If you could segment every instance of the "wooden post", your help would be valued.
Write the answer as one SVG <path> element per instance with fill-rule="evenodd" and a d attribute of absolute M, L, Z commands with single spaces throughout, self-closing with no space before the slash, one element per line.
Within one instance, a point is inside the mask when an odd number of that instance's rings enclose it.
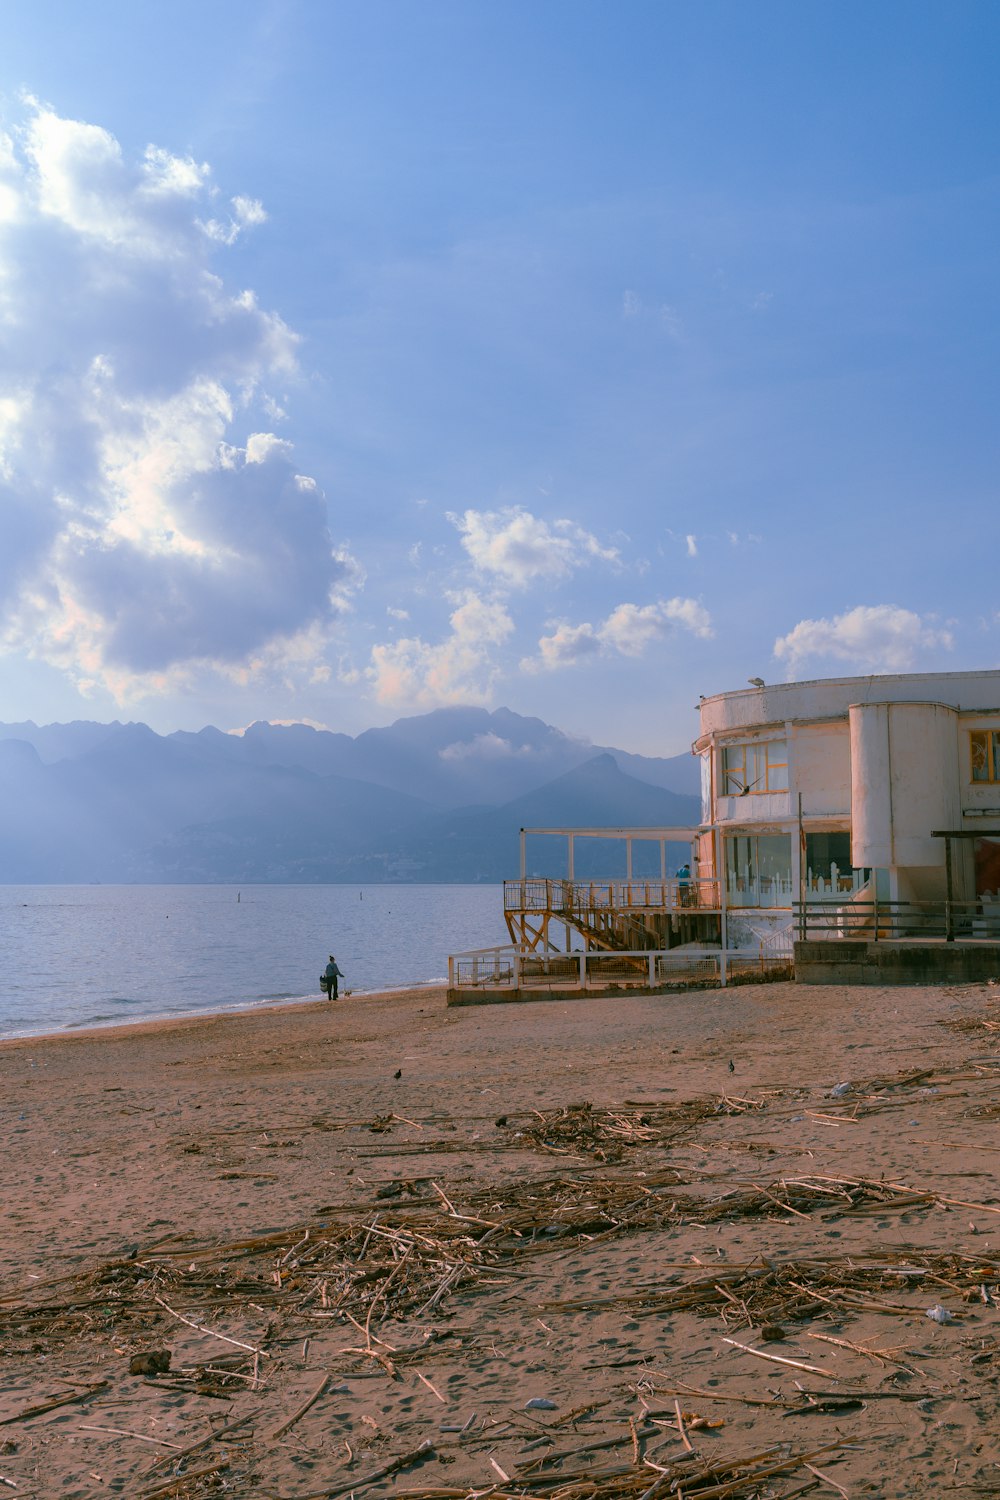
<path fill-rule="evenodd" d="M 520 830 L 520 878 L 523 884 L 526 878 L 526 833 L 523 827 Z M 522 889 L 522 905 L 524 902 L 524 893 Z"/>
<path fill-rule="evenodd" d="M 953 897 L 953 878 L 951 838 L 945 834 L 946 881 L 946 942 L 954 942 Z"/>
<path fill-rule="evenodd" d="M 802 810 L 802 793 L 798 792 L 798 807 L 799 868 L 799 881 L 798 879 L 800 911 L 799 933 L 800 939 L 805 940 L 807 932 L 805 901 L 805 877 L 806 851 Z"/>
<path fill-rule="evenodd" d="M 573 833 L 568 833 L 568 840 L 567 867 L 567 877 L 570 882 L 574 882 L 574 844 L 575 842 Z"/>

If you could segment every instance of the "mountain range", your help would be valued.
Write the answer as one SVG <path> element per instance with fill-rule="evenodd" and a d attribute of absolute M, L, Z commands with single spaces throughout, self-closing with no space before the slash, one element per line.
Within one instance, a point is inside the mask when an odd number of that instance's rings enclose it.
<path fill-rule="evenodd" d="M 577 741 L 542 721 L 503 710 L 455 707 L 407 718 L 353 737 L 300 724 L 255 723 L 238 735 L 211 728 L 162 736 L 140 723 L 0 724 L 0 883 L 125 882 L 494 882 L 518 874 L 521 827 L 689 826 L 698 822 L 697 765 L 692 756 L 646 757 Z M 576 870 L 579 876 L 623 874 L 623 849 L 597 840 L 577 844 Z M 529 870 L 562 875 L 563 849 L 538 839 L 529 842 Z M 635 873 L 658 873 L 659 848 L 636 845 Z M 674 867 L 688 852 L 679 845 L 668 853 Z"/>

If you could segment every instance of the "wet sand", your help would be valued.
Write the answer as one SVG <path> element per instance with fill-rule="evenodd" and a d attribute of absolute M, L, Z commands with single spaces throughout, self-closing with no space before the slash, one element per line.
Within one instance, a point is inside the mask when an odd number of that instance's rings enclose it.
<path fill-rule="evenodd" d="M 655 1483 L 689 1497 L 816 1494 L 907 1496 L 999 1493 L 1000 1105 L 1000 987 L 846 990 L 776 984 L 664 997 L 622 997 L 447 1010 L 441 988 L 0 1043 L 4 1163 L 0 1249 L 0 1480 L 13 1496 L 434 1494 L 643 1495 Z M 167 1372 L 129 1371 L 136 1354 L 170 1353 Z"/>

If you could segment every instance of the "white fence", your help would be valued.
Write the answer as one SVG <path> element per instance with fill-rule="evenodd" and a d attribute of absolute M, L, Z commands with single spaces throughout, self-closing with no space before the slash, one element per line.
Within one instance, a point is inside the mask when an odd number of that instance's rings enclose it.
<path fill-rule="evenodd" d="M 717 983 L 725 986 L 728 980 L 784 971 L 790 963 L 790 949 L 724 950 L 689 946 L 671 950 L 638 950 L 627 952 L 591 950 L 539 955 L 509 946 L 470 951 L 449 957 L 449 989 L 519 990 L 564 987 L 586 989 L 616 985 L 655 989 L 669 983 Z"/>

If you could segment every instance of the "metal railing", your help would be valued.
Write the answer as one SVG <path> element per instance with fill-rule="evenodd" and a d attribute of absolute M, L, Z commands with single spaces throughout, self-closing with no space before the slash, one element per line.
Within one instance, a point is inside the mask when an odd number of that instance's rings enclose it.
<path fill-rule="evenodd" d="M 827 901 L 807 901 L 793 903 L 795 938 L 802 940 L 855 938 L 876 941 L 908 939 L 954 941 L 988 939 L 1000 941 L 1000 906 L 980 899 L 973 901 L 889 901 L 873 895 L 864 900 L 855 899 L 838 906 Z"/>
<path fill-rule="evenodd" d="M 542 990 L 560 987 L 587 989 L 616 985 L 655 989 L 667 984 L 720 983 L 751 977 L 784 977 L 791 964 L 790 953 L 761 950 L 727 950 L 691 947 L 669 950 L 636 950 L 629 952 L 608 952 L 595 949 L 559 954 L 526 953 L 514 947 L 500 947 L 452 955 L 449 959 L 449 989 Z"/>
<path fill-rule="evenodd" d="M 545 912 L 580 915 L 592 912 L 646 910 L 671 912 L 690 909 L 719 910 L 718 883 L 713 880 L 644 879 L 576 881 L 541 878 L 525 878 L 504 881 L 504 910 L 512 912 Z"/>

